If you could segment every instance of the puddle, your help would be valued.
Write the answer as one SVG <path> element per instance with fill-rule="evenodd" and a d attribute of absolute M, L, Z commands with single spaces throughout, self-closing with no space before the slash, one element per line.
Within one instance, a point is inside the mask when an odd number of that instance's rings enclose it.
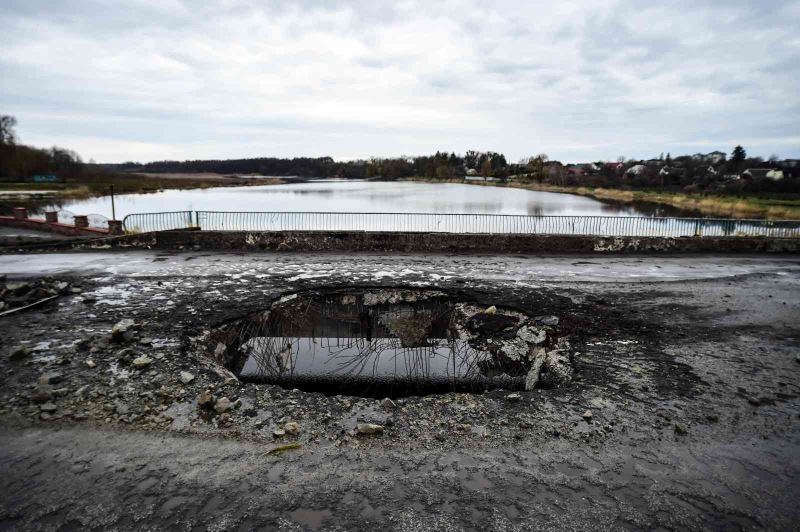
<path fill-rule="evenodd" d="M 479 393 L 496 388 L 511 390 L 524 389 L 528 366 L 526 357 L 536 347 L 520 339 L 519 334 L 541 345 L 548 337 L 546 332 L 531 334 L 528 317 L 514 311 L 494 309 L 490 311 L 450 299 L 444 292 L 429 290 L 376 290 L 372 291 L 337 291 L 281 297 L 271 308 L 222 326 L 212 333 L 209 348 L 214 357 L 244 381 L 267 383 L 314 392 L 382 398 L 453 392 Z M 516 359 L 508 357 L 512 347 L 520 351 Z"/>

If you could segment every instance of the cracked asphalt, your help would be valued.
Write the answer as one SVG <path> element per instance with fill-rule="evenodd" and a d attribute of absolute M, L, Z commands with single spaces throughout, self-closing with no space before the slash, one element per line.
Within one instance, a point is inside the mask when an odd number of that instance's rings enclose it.
<path fill-rule="evenodd" d="M 0 272 L 13 281 L 53 276 L 81 287 L 83 294 L 63 296 L 50 305 L 0 317 L 1 348 L 29 345 L 33 356 L 26 362 L 0 361 L 0 528 L 11 530 L 258 530 L 446 530 L 795 529 L 800 519 L 800 430 L 800 258 L 785 256 L 592 256 L 580 257 L 173 253 L 137 252 L 0 255 Z M 565 389 L 533 389 L 512 402 L 502 390 L 479 395 L 454 394 L 409 398 L 399 403 L 384 434 L 371 438 L 348 434 L 355 420 L 377 412 L 377 400 L 323 396 L 264 385 L 227 383 L 197 359 L 188 339 L 223 321 L 263 308 L 279 295 L 298 290 L 363 285 L 436 287 L 489 304 L 560 316 L 573 337 L 577 379 Z M 118 372 L 115 349 L 100 342 L 121 318 L 133 318 L 153 341 L 140 347 L 154 359 L 150 373 Z M 224 427 L 197 416 L 195 396 L 205 386 L 245 399 L 253 418 L 236 412 Z M 57 415 L 45 422 L 28 396 L 40 375 L 48 370 L 64 373 L 63 394 L 54 399 Z M 288 417 L 302 425 L 297 448 L 278 453 L 270 429 Z M 87 335 L 100 343 L 92 355 L 97 367 L 88 369 L 85 354 L 70 346 Z M 176 382 L 179 371 L 193 371 L 198 377 L 189 387 Z"/>

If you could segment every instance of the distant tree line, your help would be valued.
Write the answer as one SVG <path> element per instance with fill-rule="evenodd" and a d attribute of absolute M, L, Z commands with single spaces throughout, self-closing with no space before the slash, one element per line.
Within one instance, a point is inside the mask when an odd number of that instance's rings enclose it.
<path fill-rule="evenodd" d="M 23 179 L 38 174 L 55 174 L 63 179 L 81 177 L 87 170 L 86 165 L 82 162 L 78 154 L 70 150 L 55 147 L 48 149 L 41 149 L 18 144 L 15 129 L 17 123 L 14 117 L 3 115 L 0 119 L 0 177 L 15 179 Z"/>
<path fill-rule="evenodd" d="M 299 176 L 303 177 L 374 178 L 392 179 L 418 177 L 440 180 L 489 178 L 502 181 L 507 179 L 560 186 L 576 186 L 733 194 L 800 193 L 800 160 L 779 160 L 776 155 L 765 161 L 757 157 L 749 157 L 743 147 L 737 145 L 729 155 L 719 152 L 672 157 L 669 153 L 650 160 L 636 160 L 620 157 L 614 162 L 600 161 L 577 164 L 564 164 L 541 154 L 510 163 L 501 152 L 469 150 L 462 155 L 442 150 L 430 155 L 336 161 L 330 157 L 277 158 L 273 157 L 221 160 L 166 161 L 101 165 L 85 164 L 76 153 L 60 148 L 40 149 L 18 144 L 15 132 L 16 120 L 9 116 L 0 116 L 0 177 L 23 179 L 38 173 L 54 173 L 63 179 L 75 179 L 90 175 L 96 180 L 111 172 L 140 173 L 215 173 L 229 175 Z M 746 173 L 747 169 L 781 169 L 782 179 L 765 177 L 765 171 Z"/>

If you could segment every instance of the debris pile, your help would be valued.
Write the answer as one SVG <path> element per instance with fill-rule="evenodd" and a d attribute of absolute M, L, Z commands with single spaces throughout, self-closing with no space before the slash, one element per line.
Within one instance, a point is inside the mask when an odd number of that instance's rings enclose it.
<path fill-rule="evenodd" d="M 0 312 L 5 312 L 17 308 L 25 307 L 61 295 L 69 293 L 79 293 L 79 289 L 71 288 L 69 283 L 62 281 L 58 281 L 49 277 L 40 279 L 36 281 L 16 282 L 7 282 L 5 275 L 0 277 Z"/>

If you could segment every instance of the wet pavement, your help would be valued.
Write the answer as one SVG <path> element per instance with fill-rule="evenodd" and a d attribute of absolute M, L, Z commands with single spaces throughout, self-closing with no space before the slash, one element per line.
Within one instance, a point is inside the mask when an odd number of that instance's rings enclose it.
<path fill-rule="evenodd" d="M 575 257 L 418 256 L 104 252 L 0 256 L 0 272 L 17 281 L 53 275 L 80 289 L 48 306 L 0 318 L 3 357 L 0 361 L 0 529 L 35 529 L 360 530 L 793 529 L 800 518 L 800 429 L 800 261 L 795 257 L 733 256 Z M 559 316 L 571 340 L 576 376 L 572 385 L 556 389 L 406 397 L 387 407 L 377 399 L 323 395 L 232 381 L 198 355 L 191 340 L 218 325 L 263 309 L 286 292 L 362 285 L 424 287 L 449 291 L 484 307 L 494 305 Z M 199 410 L 198 395 L 207 388 L 242 405 L 223 414 Z M 48 403 L 36 403 L 32 394 L 44 375 L 60 374 Z M 117 344 L 108 341 L 113 325 L 126 318 L 135 320 L 137 333 Z M 17 344 L 29 347 L 30 359 L 11 362 L 4 353 Z M 356 433 L 361 421 L 382 424 L 384 431 L 373 436 Z M 120 352 L 128 349 L 148 360 L 139 370 Z"/>
<path fill-rule="evenodd" d="M 109 274 L 136 277 L 163 276 L 253 276 L 260 278 L 276 275 L 287 275 L 287 281 L 294 282 L 308 279 L 335 280 L 345 271 L 363 282 L 397 281 L 432 282 L 456 278 L 524 282 L 549 281 L 641 281 L 709 279 L 756 273 L 793 274 L 800 272 L 800 258 L 794 256 L 734 255 L 622 256 L 553 256 L 429 255 L 404 254 L 382 255 L 365 254 L 343 255 L 330 254 L 175 252 L 126 251 L 122 260 L 118 252 L 70 253 L 56 253 L 21 255 L 12 254 L 0 255 L 0 272 L 10 275 L 82 275 Z"/>

